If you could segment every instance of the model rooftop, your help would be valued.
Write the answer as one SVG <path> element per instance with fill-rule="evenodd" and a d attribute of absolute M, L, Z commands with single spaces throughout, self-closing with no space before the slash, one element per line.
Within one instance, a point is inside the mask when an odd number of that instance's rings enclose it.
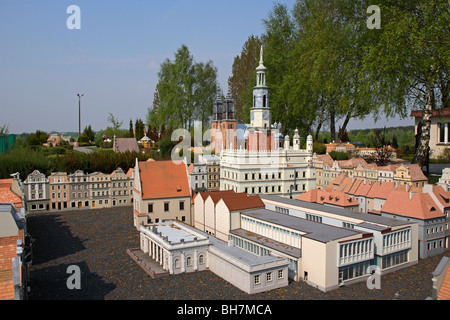
<path fill-rule="evenodd" d="M 265 200 L 274 201 L 288 205 L 296 207 L 297 210 L 301 210 L 304 208 L 316 211 L 319 215 L 321 211 L 327 214 L 337 215 L 349 218 L 361 220 L 361 224 L 363 224 L 367 227 L 373 224 L 384 226 L 392 227 L 401 226 L 409 223 L 409 222 L 387 217 L 381 216 L 365 213 L 356 213 L 346 209 L 329 206 L 321 204 L 314 203 L 293 199 L 286 198 L 273 195 L 259 194 L 260 198 L 264 201 Z"/>

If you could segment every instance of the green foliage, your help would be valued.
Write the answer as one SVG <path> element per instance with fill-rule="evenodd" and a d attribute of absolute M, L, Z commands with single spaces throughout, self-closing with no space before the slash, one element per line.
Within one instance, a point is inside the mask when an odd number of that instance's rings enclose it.
<path fill-rule="evenodd" d="M 58 171 L 59 167 L 56 159 L 49 159 L 40 148 L 27 148 L 16 144 L 9 152 L 4 155 L 0 156 L 0 178 L 5 179 L 10 178 L 10 174 L 19 172 L 22 179 L 25 179 L 32 171 L 37 170 L 46 174 L 49 174 L 53 171 Z"/>
<path fill-rule="evenodd" d="M 144 137 L 144 124 L 142 120 L 140 119 L 136 119 L 135 126 L 135 131 L 134 136 L 138 142 L 140 140 Z"/>
<path fill-rule="evenodd" d="M 87 134 L 85 133 L 87 132 L 83 132 L 83 133 L 78 139 L 78 145 L 81 146 L 87 146 L 91 144 L 90 141 L 90 140 Z"/>
<path fill-rule="evenodd" d="M 26 141 L 26 145 L 29 146 L 39 146 L 47 142 L 47 140 L 49 136 L 48 134 L 39 130 L 37 130 L 34 134 L 30 134 L 27 139 Z"/>
<path fill-rule="evenodd" d="M 190 129 L 195 120 L 200 120 L 205 125 L 212 110 L 212 106 L 216 91 L 217 83 L 217 70 L 210 61 L 206 63 L 196 63 L 187 46 L 183 45 L 175 52 L 175 58 L 173 61 L 166 59 L 161 65 L 158 74 L 158 82 L 154 96 L 153 107 L 148 110 L 147 119 L 147 125 L 158 128 L 161 128 L 163 124 L 169 127 Z"/>
<path fill-rule="evenodd" d="M 262 40 L 258 36 L 251 35 L 244 44 L 240 55 L 236 56 L 234 59 L 232 67 L 232 75 L 228 78 L 228 83 L 232 96 L 235 101 L 235 107 L 236 119 L 241 122 L 248 123 L 250 122 L 249 115 L 250 114 L 249 109 L 252 104 L 252 88 L 256 78 L 254 71 L 258 63 L 260 55 L 260 48 L 262 44 Z"/>
<path fill-rule="evenodd" d="M 348 160 L 349 158 L 349 156 L 347 152 L 330 151 L 329 154 L 333 160 Z"/>
<path fill-rule="evenodd" d="M 160 150 L 160 154 L 161 158 L 165 159 L 169 159 L 171 157 L 171 153 L 173 149 L 176 145 L 176 142 L 172 141 L 171 140 L 167 135 L 165 138 L 160 141 L 159 146 Z"/>
<path fill-rule="evenodd" d="M 318 154 L 326 154 L 326 148 L 325 144 L 316 141 L 314 142 L 313 143 L 313 152 L 317 153 Z"/>

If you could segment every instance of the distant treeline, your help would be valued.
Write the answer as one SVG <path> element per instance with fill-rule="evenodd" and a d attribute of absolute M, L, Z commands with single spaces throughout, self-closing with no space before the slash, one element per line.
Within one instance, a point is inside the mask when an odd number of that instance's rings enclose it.
<path fill-rule="evenodd" d="M 132 167 L 134 167 L 136 158 L 140 161 L 148 160 L 149 156 L 141 153 L 131 152 L 117 153 L 109 151 L 86 154 L 79 152 L 65 152 L 62 154 L 53 154 L 49 155 L 45 148 L 31 148 L 18 145 L 11 149 L 7 154 L 0 156 L 0 179 L 5 179 L 10 178 L 10 174 L 18 172 L 22 180 L 25 180 L 27 176 L 35 170 L 38 170 L 46 175 L 50 175 L 53 172 L 66 172 L 69 174 L 82 169 L 85 173 L 100 172 L 109 174 L 119 167 L 126 172 Z"/>
<path fill-rule="evenodd" d="M 351 130 L 346 133 L 344 141 L 358 142 L 362 143 L 366 147 L 373 147 L 373 138 L 382 134 L 383 130 L 385 130 L 386 137 L 387 143 L 397 149 L 398 148 L 408 151 L 408 148 L 412 153 L 411 149 L 414 149 L 415 141 L 415 126 L 403 126 L 401 127 L 378 128 L 362 129 L 357 129 Z M 330 143 L 330 132 L 320 132 L 319 137 L 319 142 L 324 143 Z"/>

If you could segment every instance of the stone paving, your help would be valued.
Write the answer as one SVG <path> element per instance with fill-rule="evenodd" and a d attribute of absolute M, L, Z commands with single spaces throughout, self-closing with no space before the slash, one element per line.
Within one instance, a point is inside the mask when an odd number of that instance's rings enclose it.
<path fill-rule="evenodd" d="M 381 281 L 381 289 L 368 289 L 364 281 L 325 293 L 302 282 L 291 282 L 287 287 L 253 295 L 249 295 L 209 271 L 177 275 L 156 279 L 151 278 L 127 253 L 127 249 L 139 247 L 139 235 L 133 224 L 131 207 L 122 208 L 72 211 L 57 213 L 36 213 L 28 215 L 28 230 L 35 239 L 33 250 L 33 264 L 30 269 L 30 284 L 31 290 L 29 296 L 30 300 L 148 300 L 152 299 L 165 300 L 330 300 L 393 300 L 397 292 L 399 300 L 423 300 L 430 296 L 432 291 L 431 273 L 440 261 L 442 255 L 421 260 L 417 265 L 382 276 Z M 71 274 L 66 271 L 70 265 L 77 265 L 81 271 L 81 290 L 69 290 L 66 283 Z"/>

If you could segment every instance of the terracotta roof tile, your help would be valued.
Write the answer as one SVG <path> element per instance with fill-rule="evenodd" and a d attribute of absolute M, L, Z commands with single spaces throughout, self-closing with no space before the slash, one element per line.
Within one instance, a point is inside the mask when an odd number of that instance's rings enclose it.
<path fill-rule="evenodd" d="M 180 161 L 179 164 L 170 161 L 151 161 L 139 162 L 139 166 L 142 192 L 142 199 L 172 198 L 177 197 L 190 197 L 191 193 L 189 186 L 188 177 L 185 163 Z"/>
<path fill-rule="evenodd" d="M 449 268 L 447 268 L 446 273 L 441 285 L 440 289 L 438 293 L 437 300 L 450 300 L 450 273 Z"/>
<path fill-rule="evenodd" d="M 440 186 L 433 186 L 433 192 L 438 200 L 443 206 L 447 208 L 450 207 L 450 192 L 446 191 L 443 187 L 439 185 Z"/>
<path fill-rule="evenodd" d="M 343 192 L 335 191 L 330 191 L 318 189 L 313 189 L 297 197 L 296 200 L 311 202 L 322 204 L 328 204 L 335 205 L 343 207 L 359 206 L 359 203 L 353 200 L 350 196 Z"/>
<path fill-rule="evenodd" d="M 444 216 L 442 212 L 432 198 L 428 193 L 412 193 L 404 191 L 392 191 L 387 198 L 381 210 L 383 212 L 419 219 L 430 219 Z"/>
<path fill-rule="evenodd" d="M 320 154 L 316 156 L 318 157 L 317 158 L 324 163 L 331 167 L 333 165 L 333 161 L 334 161 L 330 155 L 328 154 Z"/>
<path fill-rule="evenodd" d="M 372 186 L 370 190 L 367 195 L 368 198 L 373 198 L 386 199 L 388 196 L 393 190 L 395 186 L 394 182 L 387 181 L 389 182 L 375 182 Z"/>
<path fill-rule="evenodd" d="M 11 203 L 17 208 L 21 208 L 23 207 L 22 203 L 22 199 L 12 191 L 11 191 L 9 187 L 0 187 L 0 203 Z"/>
<path fill-rule="evenodd" d="M 234 190 L 220 190 L 218 191 L 200 192 L 197 194 L 200 195 L 202 198 L 204 202 L 210 195 L 213 195 L 212 200 L 216 199 L 216 194 L 217 196 L 220 201 L 220 197 L 227 194 L 235 193 Z"/>
<path fill-rule="evenodd" d="M 354 195 L 357 196 L 367 196 L 367 195 L 370 191 L 374 183 L 375 182 L 369 181 L 366 180 L 364 183 L 364 179 L 363 181 L 359 186 Z"/>
<path fill-rule="evenodd" d="M 265 208 L 265 204 L 258 195 L 249 196 L 245 193 L 237 194 L 231 194 L 223 196 L 221 199 L 225 204 L 230 211 L 244 210 L 248 209 Z"/>
<path fill-rule="evenodd" d="M 114 151 L 120 153 L 128 151 L 133 152 L 131 151 L 139 152 L 139 147 L 135 138 L 115 138 L 115 143 L 113 147 Z"/>
<path fill-rule="evenodd" d="M 13 179 L 0 179 L 0 188 L 4 188 L 5 187 L 9 188 L 13 185 L 12 184 Z"/>
<path fill-rule="evenodd" d="M 422 170 L 418 164 L 411 164 L 409 165 L 405 165 L 409 170 L 409 171 L 411 178 L 412 181 L 428 181 L 427 177 L 424 174 Z"/>

